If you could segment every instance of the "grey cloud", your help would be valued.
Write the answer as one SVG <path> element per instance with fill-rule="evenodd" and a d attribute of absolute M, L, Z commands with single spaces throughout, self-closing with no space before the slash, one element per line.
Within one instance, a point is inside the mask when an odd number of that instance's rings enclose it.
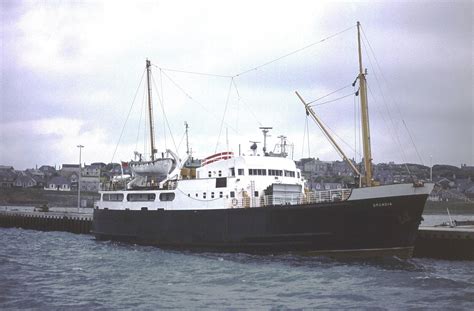
<path fill-rule="evenodd" d="M 428 153 L 436 153 L 437 162 L 474 164 L 473 94 L 472 59 L 472 21 L 473 3 L 469 1 L 439 2 L 423 2 L 339 3 L 330 6 L 324 19 L 324 29 L 314 29 L 313 33 L 332 34 L 360 20 L 381 65 L 392 92 L 385 95 L 390 99 L 394 98 L 419 147 L 426 159 Z M 111 141 L 117 140 L 141 73 L 144 58 L 149 57 L 159 65 L 194 71 L 209 71 L 221 74 L 231 74 L 251 68 L 299 47 L 291 47 L 284 41 L 266 56 L 248 46 L 232 46 L 220 47 L 219 35 L 209 34 L 210 42 L 206 34 L 185 25 L 179 27 L 182 33 L 174 33 L 173 27 L 163 33 L 149 34 L 150 38 L 142 37 L 118 50 L 98 68 L 92 68 L 87 73 L 35 71 L 21 63 L 16 38 L 29 35 L 20 33 L 16 25 L 19 17 L 32 8 L 28 2 L 17 5 L 15 1 L 0 1 L 2 14 L 1 110 L 0 123 L 33 120 L 45 117 L 66 117 L 87 120 L 81 131 L 87 131 L 97 126 L 105 128 Z M 254 113 L 262 112 L 261 122 L 272 122 L 291 131 L 303 131 L 304 111 L 292 91 L 300 90 L 308 100 L 318 97 L 322 89 L 334 90 L 353 81 L 357 74 L 354 30 L 342 35 L 342 39 L 353 40 L 345 47 L 341 39 L 331 40 L 236 79 L 243 97 Z M 191 123 L 196 134 L 214 135 L 219 123 L 225 101 L 225 83 L 203 80 L 182 85 L 197 99 L 207 105 L 218 117 L 206 115 L 206 111 L 187 100 L 185 112 L 168 116 L 178 132 L 184 119 Z M 335 105 L 318 109 L 330 124 L 338 128 L 351 127 L 353 118 L 348 107 Z M 82 41 L 71 34 L 62 38 L 59 47 L 64 58 L 71 62 L 83 56 Z M 376 111 L 385 109 L 379 95 L 371 104 L 373 135 L 384 133 L 383 121 Z M 397 160 L 395 146 L 383 141 L 384 147 L 373 147 L 380 152 L 377 159 Z M 377 91 L 376 73 L 381 78 L 365 57 L 364 62 L 369 69 L 369 86 Z M 199 84 L 224 89 L 213 94 L 193 92 Z M 239 121 L 242 126 L 258 126 L 248 112 L 245 120 Z M 39 137 L 22 136 L 21 140 L 26 145 L 36 144 Z M 110 98 L 102 100 L 90 95 L 102 92 L 110 94 Z M 238 110 L 234 101 L 226 121 L 235 124 L 230 113 Z M 137 132 L 133 128 L 124 142 L 132 142 Z M 51 140 L 45 140 L 40 150 L 46 154 Z M 399 47 L 406 41 L 414 44 L 405 51 Z M 2 149 L 9 148 L 13 140 L 1 142 Z M 279 94 L 272 104 L 266 93 Z M 241 119 L 247 107 L 241 103 L 239 107 Z M 391 106 L 393 116 L 399 118 L 396 108 Z M 417 160 L 415 153 L 411 150 L 410 159 Z M 240 57 L 234 60 L 228 55 L 234 53 Z M 275 31 L 286 24 L 284 20 L 281 25 L 275 25 Z M 308 10 L 315 11 L 319 8 L 308 5 Z M 319 34 L 307 41 L 320 40 Z M 63 19 L 61 23 L 80 22 Z M 352 98 L 348 98 L 348 105 L 352 106 Z M 314 21 L 314 28 L 322 21 Z M 222 51 L 217 55 L 212 55 L 213 51 Z M 178 24 L 187 22 L 179 19 Z M 134 116 L 131 124 L 139 117 Z M 260 31 L 257 24 L 254 31 Z"/>

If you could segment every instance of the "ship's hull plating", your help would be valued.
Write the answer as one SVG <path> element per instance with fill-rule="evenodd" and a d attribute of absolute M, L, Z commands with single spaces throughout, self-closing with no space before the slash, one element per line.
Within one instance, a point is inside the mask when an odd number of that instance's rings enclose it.
<path fill-rule="evenodd" d="M 411 257 L 421 216 L 428 195 L 415 195 L 384 198 L 384 202 L 380 203 L 380 199 L 372 199 L 316 204 L 209 210 L 149 210 L 143 211 L 94 209 L 93 232 L 97 239 L 103 239 L 121 241 L 147 245 L 156 245 L 161 247 L 227 251 L 268 253 L 291 252 L 301 252 L 314 255 L 347 256 L 387 256 Z"/>

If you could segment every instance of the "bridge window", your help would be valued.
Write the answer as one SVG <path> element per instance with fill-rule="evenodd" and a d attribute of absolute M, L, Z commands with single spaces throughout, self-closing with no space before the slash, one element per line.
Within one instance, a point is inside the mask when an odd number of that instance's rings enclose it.
<path fill-rule="evenodd" d="M 230 176 L 235 176 L 235 168 L 231 168 L 229 169 L 230 171 Z"/>
<path fill-rule="evenodd" d="M 283 174 L 282 175 L 282 170 L 278 170 L 270 169 L 268 171 L 268 175 L 271 176 L 282 176 Z"/>
<path fill-rule="evenodd" d="M 249 175 L 253 175 L 266 176 L 266 170 L 264 169 L 249 169 L 248 172 L 249 170 Z"/>
<path fill-rule="evenodd" d="M 139 193 L 132 193 L 127 195 L 127 201 L 131 201 L 133 202 L 140 201 L 155 201 L 156 196 L 155 194 Z"/>
<path fill-rule="evenodd" d="M 103 201 L 123 201 L 124 195 L 122 194 L 103 194 Z"/>
<path fill-rule="evenodd" d="M 284 171 L 285 177 L 295 177 L 295 172 L 293 171 L 288 171 L 286 170 Z"/>
<path fill-rule="evenodd" d="M 238 169 L 238 175 L 244 175 L 244 169 Z"/>
<path fill-rule="evenodd" d="M 169 193 L 161 193 L 159 197 L 160 201 L 173 201 L 175 198 L 175 193 L 171 192 Z"/>

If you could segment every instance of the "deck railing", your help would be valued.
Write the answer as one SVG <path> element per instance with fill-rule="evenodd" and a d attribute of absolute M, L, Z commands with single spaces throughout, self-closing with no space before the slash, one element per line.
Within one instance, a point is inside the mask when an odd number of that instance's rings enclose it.
<path fill-rule="evenodd" d="M 237 208 L 261 207 L 275 205 L 296 205 L 316 203 L 333 202 L 344 201 L 348 199 L 351 193 L 351 189 L 338 189 L 332 190 L 310 192 L 303 194 L 289 194 L 267 195 L 256 197 L 244 197 L 240 199 L 235 198 L 231 199 L 231 207 Z"/>
<path fill-rule="evenodd" d="M 163 187 L 160 188 L 158 183 L 151 185 L 151 184 L 145 187 L 143 187 L 132 189 L 127 189 L 127 182 L 123 181 L 120 181 L 116 182 L 102 183 L 100 186 L 100 190 L 103 191 L 111 191 L 132 190 L 174 190 L 178 187 L 176 181 L 169 181 L 164 184 Z"/>

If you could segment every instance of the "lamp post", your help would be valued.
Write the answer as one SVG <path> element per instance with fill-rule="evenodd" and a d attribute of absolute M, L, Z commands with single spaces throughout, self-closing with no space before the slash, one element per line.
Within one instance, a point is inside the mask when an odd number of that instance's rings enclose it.
<path fill-rule="evenodd" d="M 430 155 L 430 182 L 431 182 L 433 181 L 432 176 L 433 165 L 432 164 L 432 155 Z"/>
<path fill-rule="evenodd" d="M 80 212 L 81 200 L 80 200 L 81 182 L 82 169 L 81 160 L 81 151 L 84 146 L 82 145 L 77 145 L 77 146 L 79 149 L 79 167 L 78 184 L 78 212 Z"/>

